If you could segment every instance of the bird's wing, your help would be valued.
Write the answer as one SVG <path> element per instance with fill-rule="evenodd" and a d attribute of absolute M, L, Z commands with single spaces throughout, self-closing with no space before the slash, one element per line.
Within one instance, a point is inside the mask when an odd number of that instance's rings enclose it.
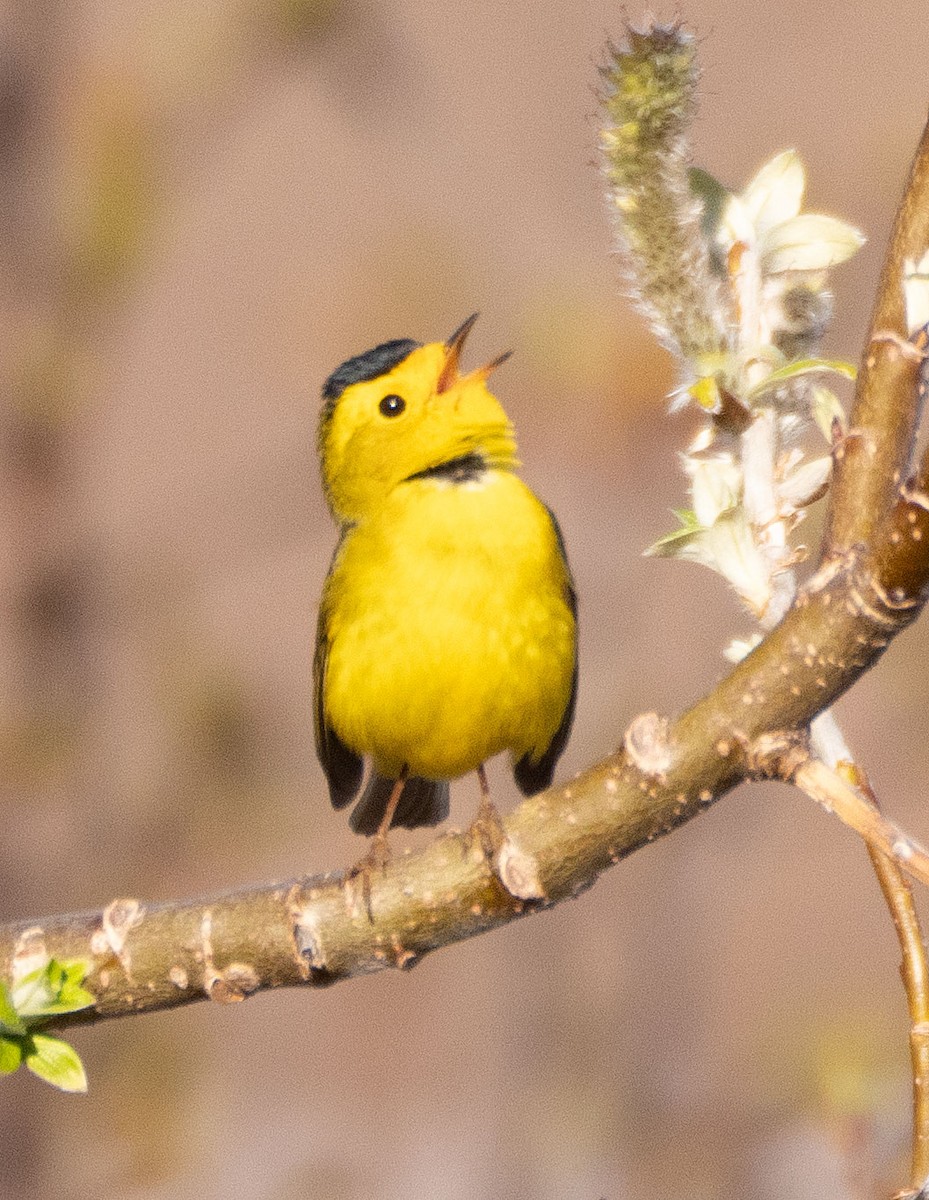
<path fill-rule="evenodd" d="M 565 747 L 570 733 L 575 709 L 578 678 L 578 668 L 575 660 L 570 696 L 560 724 L 547 748 L 539 759 L 534 762 L 528 753 L 514 764 L 514 777 L 523 794 L 529 796 L 533 795 L 549 786 L 553 776 L 555 766 Z"/>
<path fill-rule="evenodd" d="M 344 744 L 327 720 L 325 708 L 325 677 L 329 646 L 329 636 L 325 598 L 320 607 L 314 663 L 314 730 L 318 757 L 328 780 L 331 803 L 337 809 L 343 808 L 353 800 L 359 790 L 363 773 L 363 759 Z"/>
<path fill-rule="evenodd" d="M 527 753 L 514 764 L 514 777 L 523 794 L 532 796 L 550 785 L 555 766 L 567 743 L 574 717 L 578 683 L 577 634 L 577 601 L 562 534 L 554 513 L 547 509 L 557 541 L 558 549 L 565 567 L 566 574 L 565 599 L 574 618 L 575 631 L 574 662 L 570 695 L 560 723 L 548 746 L 536 761 Z"/>

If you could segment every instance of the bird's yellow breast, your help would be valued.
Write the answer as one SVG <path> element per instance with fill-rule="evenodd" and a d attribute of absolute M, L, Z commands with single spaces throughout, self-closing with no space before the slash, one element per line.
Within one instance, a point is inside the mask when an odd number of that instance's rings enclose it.
<path fill-rule="evenodd" d="M 394 778 L 405 764 L 413 775 L 436 779 L 457 778 L 503 750 L 541 756 L 557 730 L 570 698 L 575 650 L 575 624 L 570 601 L 570 580 L 550 514 L 524 483 L 510 471 L 489 470 L 475 481 L 456 483 L 434 478 L 413 479 L 392 490 L 377 513 L 351 528 L 343 538 L 325 588 L 322 605 L 328 645 L 323 701 L 327 719 L 346 745 L 359 754 L 371 755 L 380 773 Z"/>

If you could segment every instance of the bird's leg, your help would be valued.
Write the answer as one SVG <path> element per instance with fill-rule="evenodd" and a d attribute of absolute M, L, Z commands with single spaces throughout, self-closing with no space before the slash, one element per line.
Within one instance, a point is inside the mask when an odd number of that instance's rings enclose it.
<path fill-rule="evenodd" d="M 404 765 L 391 791 L 380 823 L 367 852 L 355 865 L 348 874 L 349 882 L 361 876 L 363 896 L 370 923 L 374 921 L 371 899 L 371 874 L 376 869 L 385 870 L 391 856 L 388 840 L 388 834 L 408 777 L 408 767 Z"/>
<path fill-rule="evenodd" d="M 480 786 L 481 798 L 477 814 L 470 828 L 470 835 L 479 839 L 484 855 L 488 862 L 493 863 L 506 837 L 501 818 L 490 797 L 490 791 L 483 762 L 476 768 Z"/>
<path fill-rule="evenodd" d="M 388 834 L 408 777 L 408 767 L 404 765 L 398 778 L 394 783 L 392 790 L 385 807 L 384 814 L 372 841 L 369 853 L 374 863 L 384 869 L 390 859 L 390 851 L 388 841 Z"/>

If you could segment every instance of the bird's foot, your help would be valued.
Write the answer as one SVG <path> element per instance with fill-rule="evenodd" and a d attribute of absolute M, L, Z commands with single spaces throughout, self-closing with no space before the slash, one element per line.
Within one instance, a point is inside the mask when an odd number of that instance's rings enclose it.
<path fill-rule="evenodd" d="M 484 857 L 491 866 L 496 863 L 498 854 L 506 839 L 506 835 L 502 820 L 498 811 L 487 795 L 482 795 L 477 814 L 468 831 L 467 838 L 468 848 L 476 842 L 480 845 Z"/>
<path fill-rule="evenodd" d="M 357 881 L 360 881 L 362 898 L 370 923 L 374 923 L 372 903 L 372 876 L 375 871 L 385 872 L 391 858 L 391 852 L 386 834 L 378 832 L 372 839 L 368 851 L 349 871 L 346 877 L 346 885 L 353 890 Z"/>

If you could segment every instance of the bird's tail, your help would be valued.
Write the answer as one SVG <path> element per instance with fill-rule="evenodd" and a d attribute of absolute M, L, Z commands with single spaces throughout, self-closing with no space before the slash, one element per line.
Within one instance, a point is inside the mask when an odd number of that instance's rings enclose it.
<path fill-rule="evenodd" d="M 408 828 L 437 825 L 449 815 L 449 786 L 447 781 L 435 781 L 417 777 L 409 777 L 405 782 L 396 811 L 391 822 L 391 828 L 398 826 Z M 375 771 L 371 776 L 363 793 L 350 818 L 350 826 L 355 832 L 369 836 L 375 834 L 384 816 L 388 801 L 396 781 L 382 776 Z"/>

